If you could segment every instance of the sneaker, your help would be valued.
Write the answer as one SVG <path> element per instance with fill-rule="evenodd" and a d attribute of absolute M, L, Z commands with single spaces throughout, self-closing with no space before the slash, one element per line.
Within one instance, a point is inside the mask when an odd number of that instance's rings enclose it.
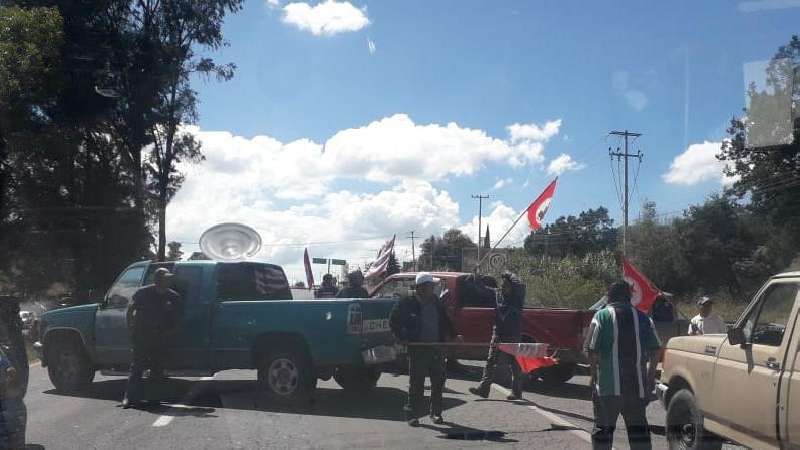
<path fill-rule="evenodd" d="M 444 421 L 442 416 L 440 415 L 432 415 L 431 417 L 432 423 L 433 423 L 438 425 L 443 423 Z"/>
<path fill-rule="evenodd" d="M 407 422 L 409 426 L 414 427 L 418 427 L 419 425 L 419 420 L 415 418 L 411 419 L 410 418 Z"/>
<path fill-rule="evenodd" d="M 484 390 L 479 388 L 471 387 L 470 389 L 469 387 L 469 392 L 477 396 L 479 396 L 485 399 L 488 398 L 489 394 L 487 390 Z"/>
<path fill-rule="evenodd" d="M 520 400 L 521 398 L 521 396 L 515 394 L 511 394 L 507 396 L 506 399 L 510 401 Z"/>

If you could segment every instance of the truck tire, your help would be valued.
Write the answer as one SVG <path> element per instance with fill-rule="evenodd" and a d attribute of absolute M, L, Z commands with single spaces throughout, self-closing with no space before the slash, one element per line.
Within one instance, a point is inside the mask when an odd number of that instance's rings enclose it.
<path fill-rule="evenodd" d="M 577 370 L 577 363 L 562 363 L 552 366 L 543 368 L 533 371 L 531 375 L 532 381 L 539 380 L 544 385 L 550 387 L 557 387 L 562 385 L 574 377 Z"/>
<path fill-rule="evenodd" d="M 381 375 L 381 371 L 374 367 L 354 366 L 347 366 L 337 368 L 334 374 L 334 379 L 344 390 L 354 392 L 365 392 L 373 389 L 376 385 Z"/>
<path fill-rule="evenodd" d="M 296 346 L 285 349 L 277 349 L 266 353 L 260 360 L 258 366 L 258 381 L 263 391 L 271 402 L 288 405 L 302 405 L 310 402 L 316 388 L 317 378 L 310 357 L 303 349 Z"/>
<path fill-rule="evenodd" d="M 673 450 L 679 449 L 684 450 L 719 450 L 722 446 L 722 440 L 716 436 L 704 430 L 702 413 L 697 408 L 695 397 L 689 389 L 682 389 L 673 395 L 668 406 L 666 418 L 666 431 L 669 448 Z"/>
<path fill-rule="evenodd" d="M 47 359 L 47 366 L 49 378 L 58 392 L 69 393 L 79 392 L 86 389 L 93 381 L 95 374 L 95 370 L 79 339 L 71 336 L 54 337 L 51 341 Z"/>

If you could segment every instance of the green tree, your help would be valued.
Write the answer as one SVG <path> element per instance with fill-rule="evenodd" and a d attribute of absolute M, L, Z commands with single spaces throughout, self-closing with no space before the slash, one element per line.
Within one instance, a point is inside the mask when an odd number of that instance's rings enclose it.
<path fill-rule="evenodd" d="M 608 211 L 605 207 L 600 206 L 600 208 L 583 211 L 577 216 L 561 216 L 552 223 L 537 231 L 529 234 L 524 243 L 525 249 L 531 253 L 540 255 L 544 254 L 558 257 L 575 256 L 582 257 L 588 254 L 615 248 L 617 239 L 617 232 L 613 225 L 613 219 L 609 218 Z"/>
<path fill-rule="evenodd" d="M 476 246 L 472 240 L 460 230 L 456 229 L 449 229 L 440 237 L 432 236 L 424 241 L 421 246 L 421 254 L 419 258 L 419 268 L 426 270 L 448 270 L 459 271 L 463 270 L 462 265 L 462 250 L 465 248 L 471 248 Z"/>
<path fill-rule="evenodd" d="M 398 261 L 393 251 L 389 257 L 386 270 L 386 277 L 390 276 L 400 272 L 400 266 Z"/>

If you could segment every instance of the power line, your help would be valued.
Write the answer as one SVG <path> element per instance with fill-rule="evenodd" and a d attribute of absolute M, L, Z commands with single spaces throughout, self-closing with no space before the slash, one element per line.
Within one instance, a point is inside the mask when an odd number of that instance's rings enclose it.
<path fill-rule="evenodd" d="M 623 226 L 623 256 L 626 252 L 629 208 L 629 185 L 628 181 L 629 171 L 628 160 L 635 157 L 641 161 L 643 154 L 638 149 L 636 154 L 628 154 L 629 140 L 632 137 L 634 141 L 643 134 L 626 131 L 612 131 L 608 134 L 620 136 L 624 138 L 624 153 L 612 152 L 609 147 L 609 155 L 617 157 L 619 165 L 620 159 L 624 160 L 624 200 L 623 217 L 624 221 Z"/>

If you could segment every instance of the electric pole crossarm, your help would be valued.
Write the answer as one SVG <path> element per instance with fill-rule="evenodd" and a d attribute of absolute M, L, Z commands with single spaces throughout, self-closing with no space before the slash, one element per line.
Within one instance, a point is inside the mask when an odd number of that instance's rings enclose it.
<path fill-rule="evenodd" d="M 624 137 L 624 152 L 612 152 L 609 148 L 609 155 L 624 159 L 624 190 L 623 213 L 623 255 L 626 255 L 627 245 L 627 236 L 629 220 L 629 177 L 628 162 L 629 158 L 637 158 L 641 161 L 643 154 L 639 151 L 635 154 L 630 154 L 628 150 L 629 142 L 629 138 L 637 138 L 643 135 L 640 133 L 630 132 L 627 130 L 622 131 L 612 131 L 608 134 Z"/>

